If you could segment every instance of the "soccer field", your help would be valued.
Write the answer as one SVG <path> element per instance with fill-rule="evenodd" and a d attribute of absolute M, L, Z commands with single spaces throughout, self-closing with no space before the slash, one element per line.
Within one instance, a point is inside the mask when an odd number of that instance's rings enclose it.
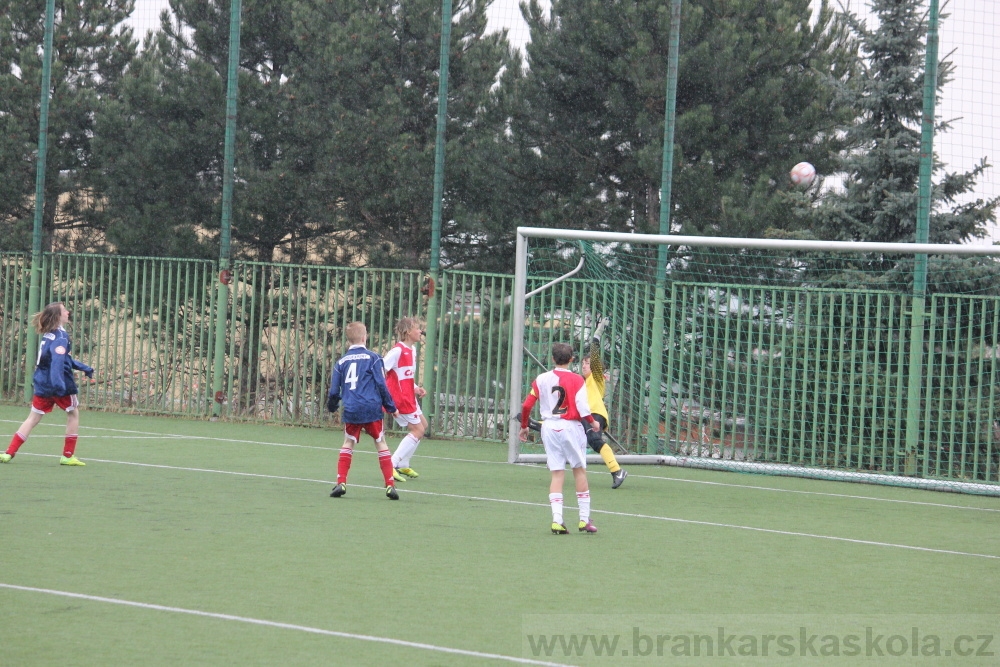
<path fill-rule="evenodd" d="M 1000 500 L 912 490 L 668 468 L 634 467 L 624 487 L 613 491 L 605 468 L 590 468 L 596 535 L 551 536 L 547 495 L 548 473 L 543 467 L 507 465 L 505 444 L 425 440 L 413 462 L 421 477 L 400 485 L 400 502 L 385 499 L 372 443 L 366 436 L 355 455 L 346 497 L 330 499 L 342 432 L 324 430 L 83 412 L 77 453 L 86 468 L 58 466 L 64 422 L 60 415 L 47 416 L 11 464 L 0 466 L 0 665 L 486 665 L 497 664 L 997 664 L 1000 653 Z M 0 406 L 4 445 L 28 411 L 20 407 Z M 567 526 L 577 522 L 571 487 L 567 484 Z M 860 628 L 860 655 L 850 655 L 848 635 Z M 793 638 L 791 655 L 783 655 L 781 630 Z M 872 649 L 865 627 L 882 636 Z"/>

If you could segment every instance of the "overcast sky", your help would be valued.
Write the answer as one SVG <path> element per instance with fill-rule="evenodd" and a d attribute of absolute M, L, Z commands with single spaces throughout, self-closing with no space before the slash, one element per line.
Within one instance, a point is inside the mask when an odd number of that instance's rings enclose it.
<path fill-rule="evenodd" d="M 950 171 L 966 171 L 984 157 L 998 168 L 989 169 L 979 181 L 976 196 L 984 198 L 1000 195 L 1000 107 L 1000 70 L 1000 52 L 994 46 L 1000 38 L 1000 3 L 996 0 L 942 0 L 942 15 L 947 15 L 940 25 L 940 56 L 949 55 L 956 66 L 955 80 L 945 88 L 943 98 L 937 106 L 936 115 L 939 119 L 954 120 L 952 130 L 935 137 L 935 149 Z M 512 43 L 522 45 L 528 40 L 527 29 L 520 15 L 517 0 L 496 0 L 489 12 L 490 25 L 495 29 L 507 29 Z M 168 6 L 167 0 L 137 0 L 133 23 L 139 36 L 158 27 L 158 14 Z M 845 9 L 864 15 L 869 4 L 868 0 L 840 0 Z M 992 238 L 983 242 L 1000 241 L 1000 228 L 994 228 Z"/>

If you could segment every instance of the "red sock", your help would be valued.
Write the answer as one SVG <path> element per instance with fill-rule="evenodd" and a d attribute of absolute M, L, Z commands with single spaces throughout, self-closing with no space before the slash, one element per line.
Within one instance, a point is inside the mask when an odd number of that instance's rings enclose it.
<path fill-rule="evenodd" d="M 69 458 L 73 456 L 75 452 L 75 448 L 77 443 L 78 435 L 75 434 L 71 435 L 66 435 L 64 445 L 63 457 Z"/>
<path fill-rule="evenodd" d="M 26 441 L 26 437 L 22 436 L 19 432 L 16 432 L 13 437 L 7 450 L 6 453 L 12 456 L 16 453 L 22 444 Z"/>
<path fill-rule="evenodd" d="M 352 461 L 353 449 L 343 448 L 340 451 L 338 467 L 337 483 L 346 483 L 348 474 Z"/>
<path fill-rule="evenodd" d="M 385 484 L 388 486 L 394 486 L 393 471 L 393 467 L 391 457 L 391 452 L 388 450 L 384 450 L 378 452 L 379 458 L 379 464 L 385 478 Z"/>

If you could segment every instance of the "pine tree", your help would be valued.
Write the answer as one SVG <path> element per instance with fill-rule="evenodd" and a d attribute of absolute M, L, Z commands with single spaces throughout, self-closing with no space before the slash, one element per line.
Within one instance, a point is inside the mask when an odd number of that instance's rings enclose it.
<path fill-rule="evenodd" d="M 134 0 L 83 0 L 56 4 L 54 26 L 43 225 L 44 249 L 73 249 L 90 247 L 90 214 L 101 195 L 90 188 L 85 176 L 91 166 L 95 108 L 102 97 L 112 95 L 137 48 L 130 28 L 124 22 L 133 10 Z M 0 173 L 0 248 L 30 250 L 33 216 L 42 60 L 41 55 L 44 33 L 45 0 L 0 0 Z"/>
<path fill-rule="evenodd" d="M 673 231 L 689 234 L 759 236 L 772 228 L 787 229 L 801 223 L 789 214 L 786 195 L 788 166 L 804 158 L 824 167 L 839 146 L 834 130 L 851 111 L 834 99 L 832 81 L 848 75 L 853 59 L 844 31 L 825 4 L 813 21 L 809 0 L 692 0 L 684 2 L 682 15 L 672 209 Z M 555 0 L 548 19 L 536 1 L 524 7 L 532 38 L 527 48 L 527 71 L 512 125 L 520 178 L 533 189 L 526 215 L 540 225 L 657 233 L 669 17 L 668 0 L 638 3 L 624 0 Z"/>
<path fill-rule="evenodd" d="M 339 263 L 418 267 L 427 265 L 430 237 L 440 29 L 440 0 L 388 0 L 243 0 L 236 168 L 232 238 L 235 255 L 270 262 L 276 250 L 297 263 L 310 258 Z M 154 44 L 127 80 L 121 103 L 108 109 L 103 136 L 109 192 L 108 233 L 121 247 L 158 246 L 160 252 L 179 253 L 195 230 L 218 230 L 230 4 L 222 0 L 172 0 L 173 21 L 164 22 Z M 477 144 L 499 133 L 483 110 L 489 106 L 492 85 L 510 52 L 503 35 L 486 35 L 485 0 L 455 1 L 450 76 L 445 239 L 474 234 L 482 224 Z"/>
<path fill-rule="evenodd" d="M 835 189 L 823 197 L 816 233 L 822 239 L 883 242 L 915 242 L 917 209 L 927 16 L 923 4 L 917 0 L 871 0 L 874 28 L 850 12 L 845 16 L 859 43 L 865 66 L 843 86 L 842 97 L 860 113 L 846 131 L 847 150 L 834 168 L 845 175 L 842 189 Z M 959 243 L 984 236 L 999 201 L 977 199 L 959 204 L 958 200 L 973 192 L 977 180 L 989 166 L 983 158 L 972 170 L 962 173 L 943 173 L 933 185 L 929 239 L 933 243 Z M 937 95 L 953 74 L 953 65 L 945 59 L 938 65 Z M 947 121 L 936 121 L 935 130 L 937 135 L 950 129 Z M 935 154 L 933 172 L 939 175 L 945 167 Z"/>

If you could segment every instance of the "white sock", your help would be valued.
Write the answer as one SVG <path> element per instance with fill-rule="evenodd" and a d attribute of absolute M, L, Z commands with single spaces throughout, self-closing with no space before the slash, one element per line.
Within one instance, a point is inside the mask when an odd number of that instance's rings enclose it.
<path fill-rule="evenodd" d="M 411 434 L 407 434 L 401 441 L 392 457 L 393 465 L 396 468 L 406 468 L 410 467 L 410 460 L 415 452 L 420 441 Z"/>
<path fill-rule="evenodd" d="M 553 523 L 562 524 L 563 522 L 563 493 L 549 493 L 549 499 L 552 510 Z"/>
<path fill-rule="evenodd" d="M 585 523 L 589 522 L 590 516 L 590 507 L 591 503 L 589 491 L 584 492 L 576 492 L 580 518 L 581 522 Z"/>

